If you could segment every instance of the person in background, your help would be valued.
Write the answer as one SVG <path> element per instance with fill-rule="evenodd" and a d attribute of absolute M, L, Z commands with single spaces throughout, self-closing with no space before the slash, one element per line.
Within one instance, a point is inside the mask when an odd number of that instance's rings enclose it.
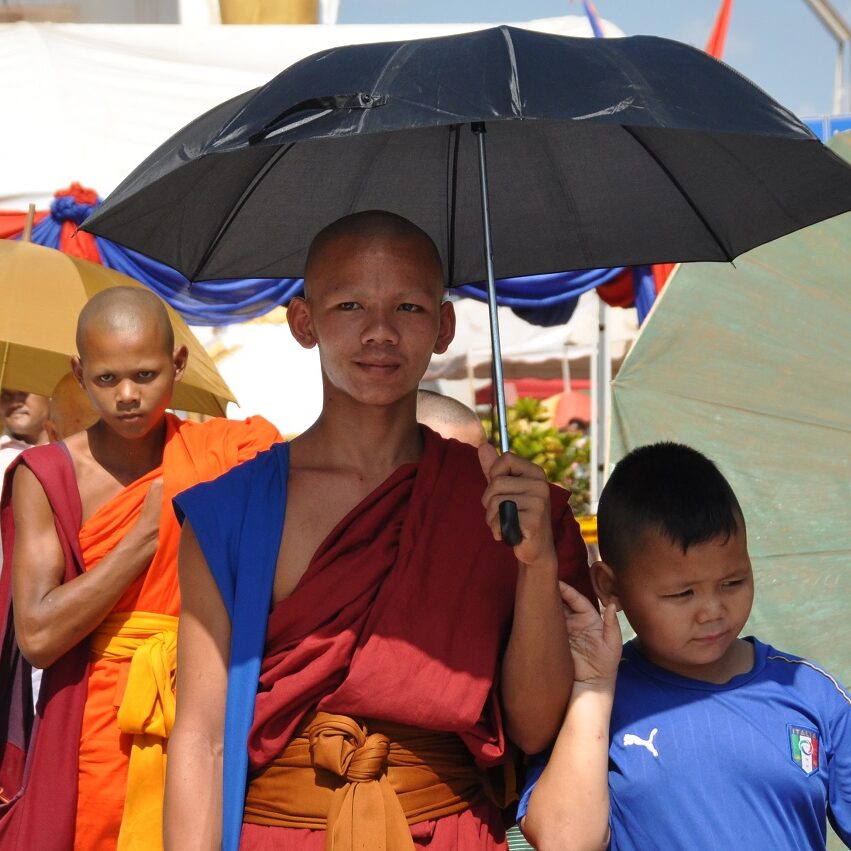
<path fill-rule="evenodd" d="M 598 517 L 600 561 L 592 565 L 592 578 L 604 615 L 568 585 L 561 586 L 574 664 L 575 682 L 566 717 L 548 762 L 540 759 L 529 777 L 518 812 L 524 833 L 539 851 L 614 849 L 620 851 L 747 849 L 751 851 L 789 851 L 825 848 L 827 819 L 847 846 L 851 841 L 851 697 L 835 678 L 814 663 L 740 634 L 751 612 L 754 588 L 744 517 L 733 490 L 713 463 L 693 449 L 670 442 L 637 448 L 618 463 L 600 498 Z M 623 647 L 615 610 L 622 610 L 637 635 Z"/>
<path fill-rule="evenodd" d="M 486 437 L 481 420 L 475 412 L 456 399 L 433 391 L 420 389 L 417 394 L 417 421 L 433 430 L 445 438 L 453 438 L 476 447 L 485 442 Z"/>
<path fill-rule="evenodd" d="M 0 417 L 5 425 L 5 431 L 0 436 L 0 483 L 5 473 L 6 469 L 20 452 L 32 446 L 47 443 L 48 437 L 45 428 L 49 401 L 48 397 L 4 387 L 0 393 Z"/>
<path fill-rule="evenodd" d="M 6 471 L 19 453 L 32 446 L 46 443 L 48 439 L 45 427 L 49 399 L 45 396 L 7 388 L 0 390 L 0 420 L 6 427 L 0 435 L 0 489 L 2 489 Z M 0 572 L 3 568 L 2 547 L 0 549 Z"/>

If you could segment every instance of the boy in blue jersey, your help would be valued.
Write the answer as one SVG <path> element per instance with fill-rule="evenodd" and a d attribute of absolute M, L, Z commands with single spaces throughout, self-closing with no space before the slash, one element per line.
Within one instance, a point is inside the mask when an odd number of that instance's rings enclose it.
<path fill-rule="evenodd" d="M 539 851 L 554 849 L 660 849 L 776 851 L 826 848 L 826 818 L 846 844 L 851 846 L 851 697 L 831 675 L 809 661 L 739 635 L 751 611 L 754 589 L 743 515 L 732 489 L 716 467 L 701 454 L 685 446 L 665 443 L 636 449 L 619 463 L 601 495 L 598 516 L 600 560 L 591 567 L 595 589 L 605 608 L 602 616 L 575 590 L 562 586 L 575 669 L 574 689 L 561 731 L 548 760 L 533 764 L 518 812 L 524 832 Z M 638 637 L 622 646 L 616 611 L 623 610 Z"/>

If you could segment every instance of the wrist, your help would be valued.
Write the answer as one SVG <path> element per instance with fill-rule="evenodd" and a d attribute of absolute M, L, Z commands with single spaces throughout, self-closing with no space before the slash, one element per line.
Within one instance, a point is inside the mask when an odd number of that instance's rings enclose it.
<path fill-rule="evenodd" d="M 522 572 L 533 571 L 537 573 L 548 573 L 557 577 L 558 569 L 558 561 L 554 549 L 550 548 L 550 552 L 542 554 L 541 556 L 529 561 L 523 561 L 518 559 L 518 566 Z"/>
<path fill-rule="evenodd" d="M 614 695 L 616 679 L 615 674 L 610 677 L 604 676 L 591 678 L 582 680 L 575 680 L 573 686 L 573 697 L 577 698 L 585 694 L 592 695 L 598 697 L 611 699 Z"/>

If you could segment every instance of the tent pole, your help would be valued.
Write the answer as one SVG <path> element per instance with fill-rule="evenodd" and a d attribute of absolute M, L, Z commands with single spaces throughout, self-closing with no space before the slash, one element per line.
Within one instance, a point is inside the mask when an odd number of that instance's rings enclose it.
<path fill-rule="evenodd" d="M 10 344 L 8 338 L 4 343 L 2 362 L 0 362 L 0 388 L 4 387 L 3 383 L 5 374 L 5 370 L 7 363 L 9 352 Z"/>
<path fill-rule="evenodd" d="M 596 513 L 597 505 L 605 480 L 605 450 L 604 443 L 606 439 L 609 413 L 609 390 L 611 379 L 611 362 L 609 349 L 607 304 L 598 296 L 598 329 L 596 345 L 592 354 L 591 372 L 593 415 L 591 431 L 591 512 Z"/>
<path fill-rule="evenodd" d="M 510 451 L 510 444 L 507 426 L 507 418 L 496 293 L 493 263 L 493 255 L 485 143 L 485 122 L 474 122 L 471 126 L 473 133 L 477 136 L 485 255 L 488 290 L 488 300 L 493 367 L 493 383 L 495 388 L 500 442 L 500 448 L 503 453 Z M 516 546 L 522 539 L 519 523 L 519 517 L 516 504 L 511 501 L 505 501 L 500 504 L 500 520 L 503 541 L 510 546 Z"/>
<path fill-rule="evenodd" d="M 565 341 L 562 351 L 562 371 L 563 393 L 571 393 L 571 373 L 569 359 L 569 344 Z"/>

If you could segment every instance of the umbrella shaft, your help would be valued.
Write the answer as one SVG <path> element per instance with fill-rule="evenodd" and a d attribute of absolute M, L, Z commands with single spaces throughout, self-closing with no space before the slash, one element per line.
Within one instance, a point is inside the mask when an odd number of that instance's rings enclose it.
<path fill-rule="evenodd" d="M 501 452 L 507 452 L 510 448 L 507 425 L 506 407 L 496 293 L 494 273 L 486 158 L 485 143 L 485 128 L 483 122 L 477 122 L 472 125 L 473 132 L 477 135 L 478 147 L 483 226 L 487 275 L 487 286 L 493 365 L 493 371 Z"/>

